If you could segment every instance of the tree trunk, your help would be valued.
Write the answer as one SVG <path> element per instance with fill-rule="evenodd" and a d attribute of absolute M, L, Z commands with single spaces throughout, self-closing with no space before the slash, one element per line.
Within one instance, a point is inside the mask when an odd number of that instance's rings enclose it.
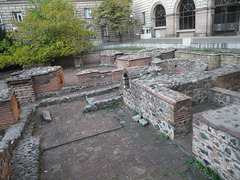
<path fill-rule="evenodd" d="M 122 42 L 122 36 L 120 32 L 119 32 L 118 36 L 119 34 L 119 41 Z"/>

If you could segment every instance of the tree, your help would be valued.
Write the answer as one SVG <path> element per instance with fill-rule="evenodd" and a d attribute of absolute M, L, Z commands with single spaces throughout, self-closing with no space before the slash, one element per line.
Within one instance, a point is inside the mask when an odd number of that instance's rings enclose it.
<path fill-rule="evenodd" d="M 92 15 L 93 16 L 95 25 L 100 25 L 98 26 L 103 27 L 107 26 L 111 28 L 111 30 L 115 31 L 116 33 L 119 37 L 120 42 L 122 42 L 122 35 L 124 31 L 124 30 L 133 28 L 133 25 L 137 25 L 138 21 L 137 20 L 132 18 L 131 12 L 131 8 L 132 0 L 103 0 L 103 2 L 93 10 Z"/>
<path fill-rule="evenodd" d="M 31 2 L 29 8 L 26 9 L 26 15 L 22 22 L 14 22 L 18 29 L 7 34 L 13 41 L 12 45 L 3 40 L 4 48 L 8 49 L 0 55 L 0 68 L 7 64 L 14 64 L 12 63 L 23 65 L 27 64 L 42 63 L 60 57 L 70 56 L 80 54 L 87 51 L 94 46 L 88 38 L 97 34 L 86 29 L 85 30 L 86 22 L 82 20 L 76 16 L 74 3 L 70 3 L 66 0 L 37 0 Z"/>

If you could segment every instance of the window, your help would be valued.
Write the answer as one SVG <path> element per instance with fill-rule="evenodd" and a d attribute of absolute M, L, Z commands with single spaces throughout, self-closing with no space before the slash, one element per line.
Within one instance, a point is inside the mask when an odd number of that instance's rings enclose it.
<path fill-rule="evenodd" d="M 162 5 L 158 5 L 156 8 L 155 17 L 155 23 L 156 27 L 165 26 L 166 26 L 166 15 L 164 7 Z"/>
<path fill-rule="evenodd" d="M 4 24 L 3 23 L 1 16 L 0 17 L 0 25 Z"/>
<path fill-rule="evenodd" d="M 180 30 L 187 29 L 195 29 L 195 6 L 193 0 L 182 0 L 180 7 L 180 15 L 179 24 Z"/>
<path fill-rule="evenodd" d="M 13 13 L 14 17 L 14 21 L 15 20 L 19 22 L 21 22 L 23 20 L 22 15 L 20 12 L 18 13 Z"/>
<path fill-rule="evenodd" d="M 216 8 L 218 6 L 232 5 L 236 4 L 234 5 L 238 5 L 239 4 L 239 0 L 216 0 L 215 3 Z"/>
<path fill-rule="evenodd" d="M 85 9 L 85 18 L 92 18 L 91 13 L 91 9 Z"/>
<path fill-rule="evenodd" d="M 142 15 L 142 24 L 144 25 L 146 23 L 145 12 L 143 12 Z"/>
<path fill-rule="evenodd" d="M 106 26 L 104 26 L 103 29 L 103 36 L 108 36 L 109 35 L 108 31 L 108 27 Z"/>

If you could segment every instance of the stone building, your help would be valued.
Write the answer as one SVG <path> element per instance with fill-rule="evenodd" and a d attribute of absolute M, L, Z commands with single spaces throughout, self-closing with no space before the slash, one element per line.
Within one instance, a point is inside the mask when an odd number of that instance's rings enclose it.
<path fill-rule="evenodd" d="M 91 40 L 96 44 L 110 42 L 118 41 L 119 40 L 117 35 L 108 27 L 96 27 L 93 22 L 93 19 L 91 15 L 92 8 L 93 8 L 100 4 L 102 2 L 99 0 L 69 0 L 70 2 L 74 2 L 76 7 L 76 14 L 78 14 L 83 20 L 87 21 L 87 25 L 86 27 L 87 29 L 96 31 L 99 35 L 96 37 L 91 37 Z M 16 28 L 14 26 L 12 21 L 16 20 L 21 22 L 24 18 L 25 12 L 25 8 L 28 4 L 30 0 L 0 0 L 0 27 L 4 28 L 8 31 Z M 123 40 L 129 40 L 131 39 L 130 34 L 130 32 L 125 32 L 124 37 L 123 35 Z"/>
<path fill-rule="evenodd" d="M 133 15 L 139 19 L 142 23 L 142 33 L 141 38 L 144 39 L 154 37 L 177 37 L 194 36 L 199 37 L 203 36 L 226 35 L 236 35 L 240 34 L 239 27 L 240 15 L 240 0 L 133 0 Z"/>

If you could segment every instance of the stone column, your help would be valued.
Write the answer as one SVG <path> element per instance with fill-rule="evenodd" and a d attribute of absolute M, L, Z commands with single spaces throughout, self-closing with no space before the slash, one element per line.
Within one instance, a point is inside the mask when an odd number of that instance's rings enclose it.
<path fill-rule="evenodd" d="M 196 10 L 195 19 L 195 24 L 196 22 L 195 29 L 195 36 L 202 37 L 207 36 L 207 34 L 209 30 L 209 25 L 210 25 L 208 21 L 212 18 L 209 19 L 208 13 L 208 9 L 206 8 L 201 8 L 203 9 L 198 9 Z"/>
<path fill-rule="evenodd" d="M 176 20 L 175 20 L 176 18 L 174 14 L 169 14 L 167 15 L 166 16 L 166 37 L 175 37 L 176 35 Z"/>

